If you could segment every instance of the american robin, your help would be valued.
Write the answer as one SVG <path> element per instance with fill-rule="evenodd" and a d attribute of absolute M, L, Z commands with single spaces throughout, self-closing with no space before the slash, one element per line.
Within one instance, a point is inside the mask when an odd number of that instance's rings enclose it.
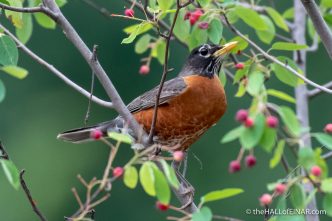
<path fill-rule="evenodd" d="M 217 76 L 220 70 L 222 64 L 228 52 L 236 46 L 237 42 L 231 42 L 221 46 L 209 44 L 205 44 L 193 49 L 178 76 L 165 82 L 161 93 L 156 124 L 155 127 L 154 142 L 160 145 L 170 147 L 177 146 L 177 150 L 185 150 L 222 117 L 226 109 L 227 105 L 224 89 Z M 138 123 L 142 125 L 144 130 L 149 133 L 154 112 L 154 107 L 159 86 L 143 94 L 135 99 L 127 106 L 129 110 L 134 116 Z M 64 132 L 58 135 L 59 139 L 76 143 L 84 141 L 91 140 L 90 133 L 96 129 L 102 131 L 104 136 L 107 136 L 107 132 L 112 131 L 120 132 L 125 126 L 124 120 L 120 115 L 113 120 L 89 127 L 76 129 Z"/>

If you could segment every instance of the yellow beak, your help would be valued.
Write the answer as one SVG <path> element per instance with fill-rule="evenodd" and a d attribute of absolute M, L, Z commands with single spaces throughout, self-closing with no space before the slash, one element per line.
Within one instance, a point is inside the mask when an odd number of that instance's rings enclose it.
<path fill-rule="evenodd" d="M 224 55 L 228 53 L 234 48 L 235 48 L 238 43 L 237 41 L 232 41 L 234 42 L 230 42 L 222 46 L 221 49 L 220 49 L 215 52 L 214 52 L 213 56 L 216 57 L 218 57 Z"/>

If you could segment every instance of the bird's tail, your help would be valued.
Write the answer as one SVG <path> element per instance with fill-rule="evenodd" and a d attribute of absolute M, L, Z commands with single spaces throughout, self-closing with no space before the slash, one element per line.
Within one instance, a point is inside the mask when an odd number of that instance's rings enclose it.
<path fill-rule="evenodd" d="M 62 140 L 74 143 L 78 143 L 85 142 L 93 140 L 91 137 L 91 132 L 95 130 L 98 130 L 102 132 L 104 137 L 107 136 L 108 131 L 111 131 L 120 132 L 123 127 L 123 119 L 118 117 L 116 119 L 98 124 L 93 126 L 79 128 L 66 131 L 62 133 L 58 134 L 57 138 L 61 140 Z"/>

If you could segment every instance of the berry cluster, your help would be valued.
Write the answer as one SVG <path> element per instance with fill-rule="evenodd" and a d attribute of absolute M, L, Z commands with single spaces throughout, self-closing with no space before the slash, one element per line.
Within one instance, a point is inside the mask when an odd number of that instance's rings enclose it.
<path fill-rule="evenodd" d="M 203 14 L 203 11 L 200 9 L 196 9 L 196 10 L 191 12 L 189 11 L 186 13 L 184 18 L 185 20 L 189 20 L 190 24 L 193 26 L 200 18 Z M 207 29 L 209 25 L 206 21 L 206 23 L 207 24 L 203 25 L 203 28 L 201 29 Z M 199 28 L 201 28 L 200 26 Z"/>
<path fill-rule="evenodd" d="M 247 110 L 242 109 L 236 112 L 235 120 L 243 124 L 245 127 L 250 128 L 254 126 L 254 120 L 251 118 L 250 118 Z M 277 128 L 279 124 L 279 121 L 277 117 L 273 116 L 267 116 L 266 119 L 266 125 L 270 128 Z"/>

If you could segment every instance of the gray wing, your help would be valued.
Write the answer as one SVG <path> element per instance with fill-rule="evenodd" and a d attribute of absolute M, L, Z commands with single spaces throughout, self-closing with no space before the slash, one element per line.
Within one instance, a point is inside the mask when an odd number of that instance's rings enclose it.
<path fill-rule="evenodd" d="M 182 77 L 179 77 L 175 78 L 165 82 L 162 90 L 159 102 L 159 105 L 165 104 L 173 98 L 182 93 L 187 87 L 186 83 Z M 151 90 L 146 92 L 132 101 L 133 102 L 129 103 L 127 107 L 131 113 L 139 112 L 139 111 L 150 108 L 154 106 L 156 101 L 156 96 L 158 92 L 159 88 L 159 85 Z"/>

